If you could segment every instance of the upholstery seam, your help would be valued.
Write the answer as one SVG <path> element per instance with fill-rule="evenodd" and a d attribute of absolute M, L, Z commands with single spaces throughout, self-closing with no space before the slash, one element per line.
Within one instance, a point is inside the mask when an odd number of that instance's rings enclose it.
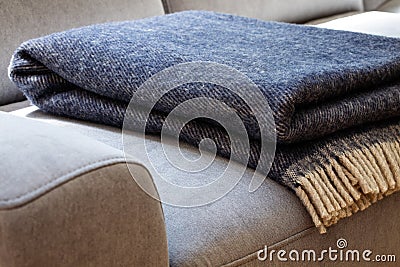
<path fill-rule="evenodd" d="M 132 160 L 128 160 L 124 157 L 119 156 L 113 157 L 105 158 L 90 162 L 72 170 L 65 172 L 67 173 L 55 175 L 52 179 L 53 180 L 41 184 L 33 189 L 23 193 L 11 198 L 0 199 L 0 210 L 11 208 L 15 205 L 19 205 L 21 203 L 11 203 L 13 202 L 17 202 L 26 197 L 30 195 L 40 194 L 39 192 L 47 186 L 54 184 L 54 187 L 61 183 L 66 182 L 82 174 L 95 169 L 113 164 L 120 163 L 137 163 Z M 38 196 L 31 196 L 32 199 Z M 31 200 L 30 199 L 25 201 L 27 202 Z M 47 189 L 51 191 L 51 188 Z"/>
<path fill-rule="evenodd" d="M 167 0 L 161 0 L 163 7 L 164 13 L 166 14 L 170 14 L 170 8 L 169 1 Z"/>

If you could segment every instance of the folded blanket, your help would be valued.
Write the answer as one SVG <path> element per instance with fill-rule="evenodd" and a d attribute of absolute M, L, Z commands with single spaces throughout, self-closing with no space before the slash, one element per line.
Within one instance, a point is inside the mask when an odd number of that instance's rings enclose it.
<path fill-rule="evenodd" d="M 341 218 L 346 217 L 382 197 L 399 189 L 399 129 L 398 118 L 400 111 L 400 40 L 392 38 L 265 21 L 209 12 L 191 11 L 134 21 L 95 25 L 54 34 L 25 42 L 15 51 L 10 68 L 10 77 L 31 101 L 45 111 L 66 116 L 122 127 L 126 106 L 134 94 L 142 84 L 156 73 L 180 63 L 202 61 L 224 64 L 241 72 L 254 82 L 267 100 L 273 112 L 278 143 L 275 159 L 268 176 L 294 190 L 303 201 L 321 231 Z M 236 110 L 246 127 L 251 146 L 248 166 L 255 168 L 258 164 L 261 134 L 257 120 L 251 111 L 239 97 L 220 85 L 199 82 L 182 85 L 165 95 L 156 105 L 148 121 L 148 133 L 159 133 L 167 114 L 186 100 L 203 96 L 218 99 Z M 229 138 L 220 126 L 207 120 L 200 120 L 189 124 L 182 132 L 181 139 L 196 145 L 206 136 L 215 140 L 219 154 L 228 157 L 230 153 Z M 262 112 L 266 107 L 255 105 Z M 191 115 L 182 113 L 183 118 Z M 377 124 L 384 119 L 389 121 Z"/>

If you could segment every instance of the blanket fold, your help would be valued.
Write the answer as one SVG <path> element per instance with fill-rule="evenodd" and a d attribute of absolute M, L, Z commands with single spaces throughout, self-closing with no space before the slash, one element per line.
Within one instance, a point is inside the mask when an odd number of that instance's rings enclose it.
<path fill-rule="evenodd" d="M 268 176 L 290 188 L 300 197 L 321 232 L 339 220 L 400 189 L 400 149 L 399 145 L 400 133 L 400 39 L 273 22 L 268 22 L 231 15 L 200 11 L 190 11 L 140 20 L 94 25 L 58 33 L 25 42 L 14 53 L 10 67 L 10 78 L 33 103 L 45 111 L 60 115 L 122 127 L 126 108 L 131 98 L 141 85 L 155 74 L 167 68 L 181 63 L 206 61 L 226 65 L 241 72 L 257 85 L 273 111 L 278 144 L 274 161 Z M 235 110 L 244 123 L 250 140 L 251 152 L 247 164 L 254 169 L 258 163 L 261 135 L 257 119 L 241 99 L 224 86 L 199 82 L 181 85 L 163 97 L 156 105 L 148 122 L 148 132 L 159 134 L 167 114 L 186 100 L 201 97 L 216 98 Z M 182 140 L 197 145 L 204 138 L 214 138 L 220 155 L 230 157 L 229 138 L 220 126 L 207 121 L 191 122 L 182 132 Z M 264 111 L 265 107 L 256 105 L 257 110 Z M 191 115 L 182 113 L 182 117 Z"/>

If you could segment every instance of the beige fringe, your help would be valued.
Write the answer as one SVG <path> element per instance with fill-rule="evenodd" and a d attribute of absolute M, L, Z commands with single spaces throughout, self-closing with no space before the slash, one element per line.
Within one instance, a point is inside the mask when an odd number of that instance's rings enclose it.
<path fill-rule="evenodd" d="M 321 233 L 326 233 L 326 228 L 336 223 L 343 218 L 348 217 L 357 212 L 366 209 L 372 204 L 393 193 L 400 190 L 400 140 L 388 140 L 380 143 L 376 143 L 349 151 L 342 153 L 335 158 L 329 159 L 327 163 L 320 164 L 297 179 L 300 186 L 295 188 L 296 193 L 303 203 L 310 214 L 314 223 Z"/>

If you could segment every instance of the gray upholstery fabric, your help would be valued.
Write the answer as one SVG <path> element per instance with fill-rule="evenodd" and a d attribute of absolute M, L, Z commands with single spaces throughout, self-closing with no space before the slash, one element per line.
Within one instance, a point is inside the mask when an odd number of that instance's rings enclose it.
<path fill-rule="evenodd" d="M 326 28 L 337 30 L 344 30 L 348 31 L 361 32 L 369 34 L 382 35 L 400 38 L 400 14 L 394 13 L 379 12 L 375 11 L 371 11 L 360 14 L 339 19 L 320 24 L 316 26 Z"/>
<path fill-rule="evenodd" d="M 121 163 L 100 168 L 78 176 L 74 179 L 54 189 L 36 200 L 12 209 L 0 210 L 0 266 L 14 267 L 69 266 L 168 266 L 167 242 L 161 205 L 142 191 L 137 184 L 133 181 L 125 163 Z M 138 173 L 151 183 L 151 179 L 145 169 L 141 168 Z"/>
<path fill-rule="evenodd" d="M 291 22 L 302 22 L 344 12 L 353 11 L 361 11 L 363 8 L 362 0 L 348 0 L 338 1 L 316 0 L 312 1 L 306 0 L 286 0 L 284 1 L 278 0 L 202 0 L 164 0 L 164 4 L 168 12 L 176 12 L 186 10 L 208 10 L 229 13 L 266 20 L 273 20 Z"/>
<path fill-rule="evenodd" d="M 26 100 L 23 100 L 25 101 L 16 102 L 1 106 L 0 107 L 0 111 L 7 112 L 9 112 L 25 108 L 31 106 L 30 101 Z"/>
<path fill-rule="evenodd" d="M 12 55 L 14 51 L 20 43 L 29 39 L 71 28 L 80 26 L 109 21 L 130 20 L 150 16 L 163 14 L 163 8 L 160 0 L 92 0 L 88 1 L 82 0 L 75 0 L 65 1 L 61 0 L 49 1 L 34 0 L 30 1 L 18 0 L 14 1 L 0 0 L 0 35 L 2 39 L 0 54 L 0 105 L 17 101 L 23 99 L 22 95 L 9 80 L 7 74 L 7 69 Z"/>
<path fill-rule="evenodd" d="M 146 169 L 131 159 L 126 159 L 121 151 L 73 131 L 0 112 L 0 158 L 1 164 L 0 187 L 0 266 L 142 266 L 149 263 L 159 266 L 167 265 L 168 260 L 166 232 L 162 209 L 160 203 L 149 196 L 137 185 L 127 167 L 127 163 L 135 170 L 135 174 L 152 190 L 152 194 L 157 194 L 151 177 Z"/>
<path fill-rule="evenodd" d="M 41 111 L 35 106 L 30 106 L 32 107 L 25 108 L 11 112 L 9 112 L 13 115 L 26 118 L 48 123 L 66 129 L 66 130 L 71 129 L 84 135 L 118 149 L 121 150 L 122 148 L 121 129 L 113 127 L 89 122 L 79 121 L 63 117 L 60 117 L 48 114 Z"/>
<path fill-rule="evenodd" d="M 400 13 L 400 0 L 392 0 L 385 2 L 383 5 L 379 6 L 377 10 L 380 11 L 396 13 Z"/>
<path fill-rule="evenodd" d="M 375 255 L 382 254 L 388 255 L 389 254 L 396 255 L 396 262 L 375 262 L 339 261 L 331 262 L 325 256 L 325 261 L 316 263 L 304 262 L 279 262 L 275 254 L 274 261 L 258 261 L 256 253 L 252 253 L 243 257 L 235 262 L 226 266 L 243 266 L 248 267 L 271 266 L 291 266 L 298 267 L 321 266 L 333 267 L 334 266 L 352 267 L 367 266 L 377 266 L 394 267 L 398 266 L 398 260 L 400 253 L 400 233 L 399 229 L 400 213 L 397 212 L 400 199 L 400 194 L 395 194 L 383 200 L 378 205 L 374 205 L 362 212 L 355 215 L 351 218 L 343 221 L 343 222 L 332 227 L 326 235 L 321 235 L 314 229 L 305 230 L 295 235 L 274 244 L 269 242 L 269 240 L 265 240 L 265 245 L 269 245 L 269 251 L 283 249 L 288 253 L 292 250 L 299 251 L 313 249 L 318 253 L 325 249 L 338 249 L 337 244 L 337 239 L 345 239 L 347 242 L 347 247 L 342 251 L 357 250 L 362 251 L 368 249 L 373 252 L 370 258 L 374 259 Z"/>
<path fill-rule="evenodd" d="M 55 187 L 72 179 L 76 176 L 99 167 L 127 161 L 122 152 L 104 144 L 71 131 L 67 131 L 47 124 L 43 125 L 37 122 L 10 115 L 0 111 L 0 145 L 1 149 L 0 160 L 2 164 L 2 175 L 0 179 L 0 208 L 11 208 L 23 204 L 36 198 Z M 30 159 L 21 166 L 20 158 Z"/>
<path fill-rule="evenodd" d="M 251 194 L 247 189 L 250 182 L 250 173 L 249 169 L 238 185 L 229 193 L 221 199 L 206 206 L 194 208 L 182 208 L 163 205 L 166 223 L 171 266 L 220 266 L 237 260 L 259 249 L 266 243 L 271 244 L 296 234 L 306 229 L 315 227 L 299 200 L 295 198 L 294 194 L 271 180 L 267 179 L 259 189 Z M 219 172 L 208 174 L 215 177 Z M 221 169 L 227 165 L 220 163 Z"/>
<path fill-rule="evenodd" d="M 374 10 L 386 2 L 391 1 L 389 0 L 363 0 L 364 7 L 364 11 L 370 11 Z"/>

